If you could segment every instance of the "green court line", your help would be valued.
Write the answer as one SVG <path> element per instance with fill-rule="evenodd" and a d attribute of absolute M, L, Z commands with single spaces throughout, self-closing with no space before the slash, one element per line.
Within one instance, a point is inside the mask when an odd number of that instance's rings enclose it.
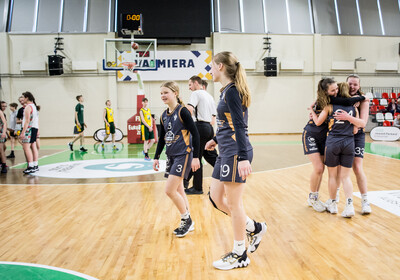
<path fill-rule="evenodd" d="M 372 142 L 374 143 L 366 143 L 365 146 L 365 152 L 368 153 L 382 156 L 396 159 L 400 159 L 400 147 L 392 146 L 377 142 Z"/>
<path fill-rule="evenodd" d="M 25 279 L 38 280 L 44 279 L 49 280 L 84 280 L 88 278 L 79 277 L 75 275 L 66 273 L 64 272 L 37 267 L 16 265 L 10 265 L 0 264 L 0 279 L 5 280 Z"/>

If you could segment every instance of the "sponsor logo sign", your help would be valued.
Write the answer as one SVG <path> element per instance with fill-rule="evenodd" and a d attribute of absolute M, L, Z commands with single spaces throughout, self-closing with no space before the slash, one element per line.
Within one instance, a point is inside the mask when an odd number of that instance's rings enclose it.
<path fill-rule="evenodd" d="M 372 129 L 370 133 L 370 137 L 374 140 L 379 141 L 395 141 L 399 139 L 400 137 L 400 129 L 396 127 L 390 127 L 380 126 Z"/>

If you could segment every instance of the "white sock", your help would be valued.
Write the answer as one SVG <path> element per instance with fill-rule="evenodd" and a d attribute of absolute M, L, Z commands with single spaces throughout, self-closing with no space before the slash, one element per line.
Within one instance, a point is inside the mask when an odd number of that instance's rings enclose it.
<path fill-rule="evenodd" d="M 319 193 L 317 192 L 310 192 L 309 196 L 311 200 L 312 199 L 317 200 L 319 195 Z"/>
<path fill-rule="evenodd" d="M 34 161 L 33 164 L 34 166 L 38 166 L 38 161 Z"/>
<path fill-rule="evenodd" d="M 243 255 L 244 252 L 246 248 L 245 245 L 245 240 L 238 241 L 234 240 L 234 245 L 233 252 L 239 255 Z"/>
<path fill-rule="evenodd" d="M 365 194 L 361 194 L 361 197 L 363 201 L 368 201 L 368 197 L 366 192 Z"/>
<path fill-rule="evenodd" d="M 255 229 L 255 224 L 254 224 L 255 222 L 247 216 L 246 217 L 246 230 L 249 232 L 253 232 Z"/>
<path fill-rule="evenodd" d="M 352 198 L 348 198 L 347 197 L 346 202 L 348 205 L 353 204 L 353 202 Z"/>
<path fill-rule="evenodd" d="M 28 162 L 28 167 L 34 167 L 33 162 Z"/>
<path fill-rule="evenodd" d="M 188 211 L 183 214 L 181 214 L 181 219 L 187 219 L 191 216 L 190 215 L 189 211 Z"/>

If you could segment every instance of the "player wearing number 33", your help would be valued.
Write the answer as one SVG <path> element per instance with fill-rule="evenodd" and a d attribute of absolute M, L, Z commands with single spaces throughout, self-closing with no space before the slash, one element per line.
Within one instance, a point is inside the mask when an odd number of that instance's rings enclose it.
<path fill-rule="evenodd" d="M 200 141 L 198 132 L 188 109 L 184 106 L 179 97 L 179 88 L 176 82 L 171 81 L 161 84 L 161 99 L 168 107 L 163 113 L 160 118 L 161 128 L 159 140 L 154 158 L 153 168 L 158 172 L 159 166 L 159 158 L 165 145 L 167 158 L 166 174 L 167 180 L 165 190 L 167 195 L 175 205 L 181 214 L 181 225 L 172 232 L 178 237 L 182 237 L 194 229 L 194 223 L 191 218 L 189 210 L 189 204 L 183 186 L 183 179 L 188 177 L 191 167 L 194 173 L 200 167 L 199 156 L 199 147 Z"/>
<path fill-rule="evenodd" d="M 250 261 L 246 252 L 253 253 L 258 247 L 262 237 L 267 229 L 266 224 L 256 222 L 247 217 L 243 206 L 242 197 L 245 187 L 246 178 L 251 174 L 251 163 L 253 156 L 253 149 L 249 141 L 248 130 L 248 108 L 250 104 L 250 92 L 248 88 L 245 71 L 243 67 L 231 52 L 222 52 L 215 55 L 212 61 L 211 73 L 215 82 L 220 82 L 222 86 L 220 98 L 217 108 L 217 117 L 218 129 L 215 137 L 206 144 L 206 150 L 213 150 L 218 143 L 219 154 L 214 167 L 210 190 L 210 199 L 214 207 L 232 218 L 234 240 L 233 249 L 212 264 L 216 269 L 228 270 L 249 265 Z M 247 233 L 249 244 L 247 252 L 245 241 Z"/>

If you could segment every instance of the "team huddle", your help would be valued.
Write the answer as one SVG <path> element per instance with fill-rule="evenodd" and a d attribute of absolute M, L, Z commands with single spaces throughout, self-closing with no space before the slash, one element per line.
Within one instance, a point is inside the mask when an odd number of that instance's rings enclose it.
<path fill-rule="evenodd" d="M 368 121 L 369 109 L 369 101 L 362 93 L 360 89 L 360 78 L 356 75 L 350 75 L 344 83 L 337 84 L 335 80 L 328 78 L 321 79 L 318 85 L 318 94 L 316 102 L 310 108 L 310 119 L 304 129 L 302 140 L 304 152 L 309 158 L 313 165 L 313 170 L 310 180 L 310 191 L 308 202 L 317 212 L 329 211 L 332 215 L 338 213 L 337 205 L 339 201 L 339 187 L 342 183 L 346 199 L 346 206 L 342 213 L 343 217 L 349 218 L 355 215 L 352 196 L 353 192 L 353 186 L 350 177 L 351 167 L 354 170 L 362 199 L 362 214 L 370 214 L 372 210 L 368 202 L 366 177 L 363 171 L 362 164 L 365 146 L 365 127 Z M 325 164 L 328 169 L 328 180 L 329 200 L 324 204 L 319 198 L 319 191 Z"/>

